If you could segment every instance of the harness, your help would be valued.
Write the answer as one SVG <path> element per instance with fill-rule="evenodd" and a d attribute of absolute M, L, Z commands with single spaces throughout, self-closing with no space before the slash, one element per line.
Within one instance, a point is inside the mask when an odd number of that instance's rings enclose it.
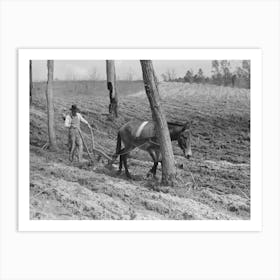
<path fill-rule="evenodd" d="M 144 121 L 138 128 L 136 132 L 136 136 L 137 138 L 140 137 L 141 134 L 144 128 L 148 123 L 148 121 Z"/>
<path fill-rule="evenodd" d="M 147 141 L 141 144 L 134 146 L 133 146 L 128 150 L 125 152 L 115 154 L 113 155 L 119 156 L 124 155 L 129 153 L 136 148 L 140 148 L 148 143 L 154 145 L 158 147 L 160 147 L 160 144 L 155 142 L 150 139 L 147 140 Z"/>

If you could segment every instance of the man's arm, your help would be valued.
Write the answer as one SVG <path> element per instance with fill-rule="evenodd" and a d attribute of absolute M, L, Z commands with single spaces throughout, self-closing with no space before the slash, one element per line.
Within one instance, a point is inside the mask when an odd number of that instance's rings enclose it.
<path fill-rule="evenodd" d="M 86 119 L 84 119 L 80 113 L 77 113 L 79 117 L 80 121 L 86 124 L 90 127 L 90 125 Z"/>

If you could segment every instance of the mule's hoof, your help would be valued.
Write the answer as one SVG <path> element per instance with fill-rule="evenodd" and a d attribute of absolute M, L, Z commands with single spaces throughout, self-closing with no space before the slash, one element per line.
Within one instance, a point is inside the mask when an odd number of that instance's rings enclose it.
<path fill-rule="evenodd" d="M 121 175 L 122 171 L 120 170 L 119 169 L 116 173 L 117 175 Z"/>
<path fill-rule="evenodd" d="M 150 170 L 146 175 L 147 178 L 150 178 L 154 176 L 152 172 Z"/>
<path fill-rule="evenodd" d="M 131 180 L 132 180 L 132 176 L 128 173 L 126 173 L 126 177 Z"/>

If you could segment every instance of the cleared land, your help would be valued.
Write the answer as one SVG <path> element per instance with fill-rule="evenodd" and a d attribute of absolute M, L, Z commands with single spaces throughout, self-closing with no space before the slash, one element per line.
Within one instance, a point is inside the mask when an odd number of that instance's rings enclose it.
<path fill-rule="evenodd" d="M 70 108 L 72 104 L 76 104 L 81 108 L 81 112 L 94 127 L 95 142 L 106 150 L 109 155 L 115 152 L 117 130 L 124 123 L 134 118 L 144 120 L 152 118 L 142 82 L 120 82 L 118 86 L 120 95 L 120 117 L 114 122 L 108 119 L 108 93 L 104 82 L 90 82 L 84 81 L 62 82 L 56 81 L 54 87 L 55 112 L 56 116 L 55 121 L 59 152 L 53 153 L 41 148 L 47 141 L 47 122 L 45 92 L 45 83 L 34 83 L 34 102 L 30 109 L 30 219 L 250 219 L 250 91 L 245 89 L 182 83 L 160 83 L 162 101 L 168 121 L 183 122 L 188 119 L 192 122 L 193 145 L 192 143 L 193 158 L 186 161 L 175 141 L 173 145 L 179 180 L 178 187 L 165 187 L 159 185 L 161 170 L 160 166 L 157 180 L 145 177 L 152 165 L 149 154 L 139 150 L 132 151 L 129 161 L 129 167 L 134 180 L 127 180 L 125 175 L 117 175 L 117 164 L 111 170 L 106 167 L 107 162 L 96 155 L 96 163 L 93 167 L 86 162 L 81 164 L 69 162 L 67 146 L 68 131 L 64 126 L 61 116 L 63 110 Z M 91 144 L 90 133 L 87 127 L 82 126 L 89 148 Z M 85 153 L 84 158 L 89 159 Z"/>

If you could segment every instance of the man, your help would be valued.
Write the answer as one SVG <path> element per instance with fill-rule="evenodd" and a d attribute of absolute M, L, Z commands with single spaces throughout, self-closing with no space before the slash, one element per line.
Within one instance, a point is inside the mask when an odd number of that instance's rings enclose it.
<path fill-rule="evenodd" d="M 65 115 L 63 113 L 63 117 L 65 121 L 65 127 L 69 127 L 69 135 L 68 139 L 69 147 L 69 161 L 73 161 L 74 154 L 75 148 L 77 148 L 78 154 L 78 162 L 82 161 L 83 147 L 83 142 L 79 130 L 80 132 L 80 122 L 81 122 L 85 123 L 91 130 L 91 127 L 87 120 L 85 120 L 79 112 L 79 110 L 77 106 L 76 105 L 72 105 L 70 109 L 70 114 Z"/>

